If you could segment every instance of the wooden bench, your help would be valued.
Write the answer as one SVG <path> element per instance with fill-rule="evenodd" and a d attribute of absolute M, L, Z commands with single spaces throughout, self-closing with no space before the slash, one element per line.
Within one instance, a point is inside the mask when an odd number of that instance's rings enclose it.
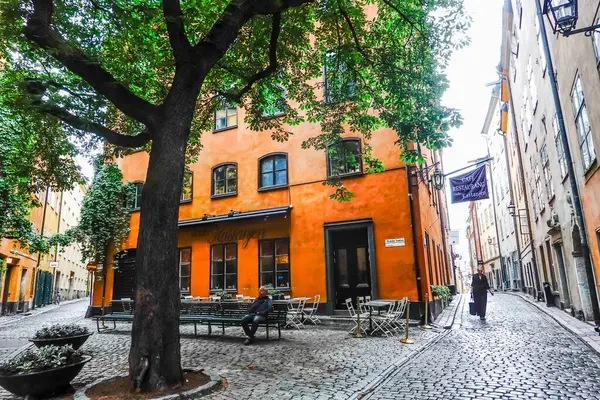
<path fill-rule="evenodd" d="M 221 326 L 223 334 L 225 334 L 225 327 L 230 326 L 241 326 L 243 317 L 248 314 L 248 309 L 251 304 L 238 302 L 229 301 L 217 302 L 200 302 L 182 301 L 180 311 L 180 324 L 194 324 L 194 335 L 197 336 L 197 325 L 207 325 L 209 335 L 211 334 L 213 325 Z M 116 330 L 116 322 L 132 322 L 134 306 L 133 301 L 120 301 L 116 300 L 111 302 L 108 308 L 109 312 L 103 315 L 93 317 L 97 324 L 98 333 L 100 330 L 100 321 L 112 321 Z M 286 326 L 287 321 L 288 303 L 274 301 L 272 310 L 269 314 L 266 321 L 258 325 L 265 327 L 267 339 L 269 339 L 269 329 L 278 328 L 278 338 L 281 339 L 281 328 Z"/>

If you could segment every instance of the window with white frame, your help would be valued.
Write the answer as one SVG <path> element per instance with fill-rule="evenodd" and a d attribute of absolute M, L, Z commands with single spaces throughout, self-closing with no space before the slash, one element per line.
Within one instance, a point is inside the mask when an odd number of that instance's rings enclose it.
<path fill-rule="evenodd" d="M 576 124 L 577 133 L 584 171 L 587 171 L 595 160 L 596 156 L 593 140 L 591 133 L 591 128 L 589 122 L 582 83 L 579 74 L 577 74 L 571 94 L 571 102 Z"/>
<path fill-rule="evenodd" d="M 280 288 L 290 289 L 290 271 L 289 248 L 289 238 L 268 240 L 261 240 L 260 245 L 259 263 L 260 271 L 260 285 L 269 288 Z"/>
<path fill-rule="evenodd" d="M 179 250 L 179 274 L 180 292 L 186 294 L 190 294 L 191 284 L 191 248 L 183 248 Z"/>
<path fill-rule="evenodd" d="M 224 130 L 227 129 L 237 127 L 238 121 L 238 111 L 236 107 L 226 107 L 226 108 L 215 111 L 215 120 L 214 131 Z"/>
<path fill-rule="evenodd" d="M 539 165 L 537 161 L 534 162 L 532 158 L 531 162 L 533 167 L 533 171 L 535 182 L 535 189 L 534 196 L 539 207 L 537 212 L 541 213 L 545 207 L 543 201 L 542 202 L 543 197 L 543 193 L 541 177 L 539 169 Z"/>
<path fill-rule="evenodd" d="M 211 275 L 210 290 L 237 290 L 237 243 L 232 243 L 230 244 L 220 244 L 211 246 Z"/>
<path fill-rule="evenodd" d="M 552 123 L 553 128 L 555 145 L 557 150 L 557 156 L 560 168 L 561 174 L 561 178 L 566 177 L 568 172 L 563 144 L 560 134 L 560 129 L 558 123 L 557 114 L 555 114 Z"/>
<path fill-rule="evenodd" d="M 542 165 L 543 173 L 547 190 L 548 199 L 554 198 L 555 192 L 552 180 L 549 162 L 549 159 L 547 151 L 547 146 L 545 142 L 541 149 L 540 154 Z"/>

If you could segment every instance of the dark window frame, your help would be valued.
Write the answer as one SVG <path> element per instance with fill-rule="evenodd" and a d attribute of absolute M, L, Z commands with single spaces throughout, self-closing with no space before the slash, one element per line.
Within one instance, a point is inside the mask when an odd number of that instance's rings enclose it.
<path fill-rule="evenodd" d="M 179 277 L 179 281 L 180 293 L 186 295 L 190 294 L 191 293 L 192 273 L 192 248 L 191 246 L 188 246 L 184 247 L 178 248 L 179 261 L 178 262 L 179 269 L 178 273 Z M 190 252 L 189 262 L 190 266 L 189 278 L 190 280 L 190 286 L 189 291 L 182 291 L 181 288 L 181 277 L 182 279 L 181 270 L 181 252 L 184 250 L 189 250 Z"/>
<path fill-rule="evenodd" d="M 329 93 L 328 95 L 328 81 L 327 77 L 328 73 L 327 65 L 328 61 L 327 62 L 328 53 L 332 53 L 336 54 L 338 50 L 328 49 L 325 54 L 323 61 L 323 100 L 325 104 L 338 104 L 349 100 L 355 97 L 358 90 L 358 79 L 355 75 L 353 81 L 343 83 L 348 87 L 353 86 L 353 90 L 349 90 L 348 97 L 341 99 L 333 99 Z M 345 64 L 343 65 L 346 69 L 350 68 L 344 63 L 340 63 L 340 65 Z"/>
<path fill-rule="evenodd" d="M 141 197 L 143 193 L 143 187 L 145 183 L 144 181 L 133 181 L 131 182 L 135 187 L 135 197 L 133 201 L 134 201 L 132 209 L 132 212 L 137 211 L 139 211 L 141 207 Z M 138 192 L 138 188 L 141 188 L 139 195 Z"/>
<path fill-rule="evenodd" d="M 228 242 L 224 243 L 218 243 L 210 245 L 209 266 L 209 293 L 222 292 L 233 292 L 237 293 L 239 285 L 239 270 L 239 250 L 237 242 Z M 216 289 L 212 287 L 213 277 L 213 249 L 220 246 L 223 247 L 223 289 Z M 226 289 L 226 281 L 227 274 L 226 265 L 226 247 L 230 245 L 235 245 L 236 249 L 236 270 L 235 274 L 236 278 L 236 287 L 233 289 Z"/>
<path fill-rule="evenodd" d="M 292 287 L 291 278 L 291 242 L 289 237 L 278 237 L 280 238 L 263 239 L 259 240 L 258 251 L 258 273 L 259 285 L 263 286 L 262 278 L 262 274 L 261 253 L 262 244 L 266 242 L 273 242 L 273 277 L 274 287 L 271 289 L 278 290 L 285 292 L 290 291 Z M 277 271 L 276 254 L 276 250 L 275 243 L 278 241 L 287 241 L 288 251 L 288 281 L 289 287 L 280 287 L 276 286 L 277 280 Z"/>
<path fill-rule="evenodd" d="M 193 187 L 194 175 L 193 171 L 186 169 L 184 172 L 184 181 L 182 185 L 182 190 L 180 196 L 180 204 L 191 203 L 193 199 Z M 191 178 L 190 179 L 190 197 L 189 199 L 185 199 L 183 198 L 184 192 L 184 188 L 183 184 L 185 184 L 185 173 L 189 173 Z"/>
<path fill-rule="evenodd" d="M 580 71 L 576 71 L 575 77 L 570 92 L 570 100 L 572 111 L 574 116 L 575 130 L 578 145 L 581 158 L 581 164 L 585 175 L 597 164 L 597 152 L 595 148 L 593 132 L 587 108 L 585 92 L 583 85 L 583 80 L 581 76 Z M 584 112 L 588 123 L 588 131 L 584 133 L 585 138 L 582 140 L 579 130 L 579 119 L 583 119 Z M 578 82 L 581 87 L 581 102 L 577 106 L 576 110 L 574 104 L 574 95 L 576 92 Z M 590 159 L 587 165 L 584 156 L 583 149 L 584 145 L 587 148 Z M 589 154 L 590 146 L 591 142 L 591 149 L 595 154 Z"/>
<path fill-rule="evenodd" d="M 264 155 L 258 159 L 258 191 L 260 192 L 281 189 L 289 187 L 289 160 L 288 153 L 282 152 L 273 152 Z M 286 184 L 276 184 L 268 186 L 262 186 L 262 165 L 265 160 L 271 157 L 275 157 L 278 156 L 284 156 L 286 161 Z M 275 168 L 275 163 L 272 171 L 274 179 L 273 182 L 275 182 L 275 172 L 277 172 Z"/>
<path fill-rule="evenodd" d="M 364 175 L 363 161 L 362 154 L 362 139 L 354 137 L 350 137 L 348 138 L 342 138 L 339 142 L 328 145 L 327 148 L 338 145 L 342 144 L 342 146 L 344 142 L 358 142 L 359 146 L 359 154 L 357 162 L 359 166 L 359 171 L 340 174 L 338 175 L 332 175 L 332 168 L 331 158 L 329 154 L 326 155 L 327 159 L 326 160 L 327 178 L 343 178 L 356 176 L 360 176 Z M 343 166 L 347 169 L 347 163 Z M 346 150 L 344 147 L 344 153 Z"/>
<path fill-rule="evenodd" d="M 216 110 L 213 114 L 213 133 L 221 132 L 224 131 L 237 128 L 239 125 L 239 107 L 231 107 L 225 106 L 227 107 Z M 217 112 L 224 110 L 225 110 L 226 113 L 225 118 L 226 123 L 225 127 L 219 128 L 216 127 L 217 121 Z M 236 121 L 235 125 L 228 126 L 227 124 L 228 118 L 229 116 L 227 112 L 230 109 L 235 109 L 236 111 Z"/>
<path fill-rule="evenodd" d="M 225 162 L 216 165 L 211 168 L 211 199 L 216 199 L 237 196 L 239 187 L 239 178 L 238 173 L 239 175 L 238 163 L 234 162 Z M 235 192 L 228 192 L 221 194 L 215 194 L 215 171 L 219 168 L 227 166 L 233 166 L 236 171 L 236 188 Z M 227 168 L 225 171 L 225 186 L 227 191 Z"/>

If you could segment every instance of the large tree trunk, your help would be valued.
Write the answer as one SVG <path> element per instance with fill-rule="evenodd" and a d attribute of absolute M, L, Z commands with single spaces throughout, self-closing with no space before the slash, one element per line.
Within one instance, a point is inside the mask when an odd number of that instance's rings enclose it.
<path fill-rule="evenodd" d="M 181 92 L 165 104 L 164 114 L 160 128 L 154 133 L 146 181 L 143 188 L 141 204 L 141 215 L 136 262 L 137 288 L 135 310 L 132 331 L 132 341 L 129 357 L 129 375 L 135 388 L 144 391 L 162 390 L 168 386 L 178 385 L 183 382 L 180 351 L 179 316 L 180 301 L 178 261 L 177 232 L 178 213 L 184 168 L 184 156 L 195 104 L 195 97 L 189 90 Z"/>

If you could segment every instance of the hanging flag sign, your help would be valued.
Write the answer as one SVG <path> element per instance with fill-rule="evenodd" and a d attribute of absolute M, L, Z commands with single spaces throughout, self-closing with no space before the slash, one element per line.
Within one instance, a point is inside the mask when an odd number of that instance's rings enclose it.
<path fill-rule="evenodd" d="M 484 165 L 472 171 L 462 175 L 450 178 L 451 198 L 451 203 L 457 203 L 473 201 L 489 198 L 486 174 L 486 167 Z"/>

